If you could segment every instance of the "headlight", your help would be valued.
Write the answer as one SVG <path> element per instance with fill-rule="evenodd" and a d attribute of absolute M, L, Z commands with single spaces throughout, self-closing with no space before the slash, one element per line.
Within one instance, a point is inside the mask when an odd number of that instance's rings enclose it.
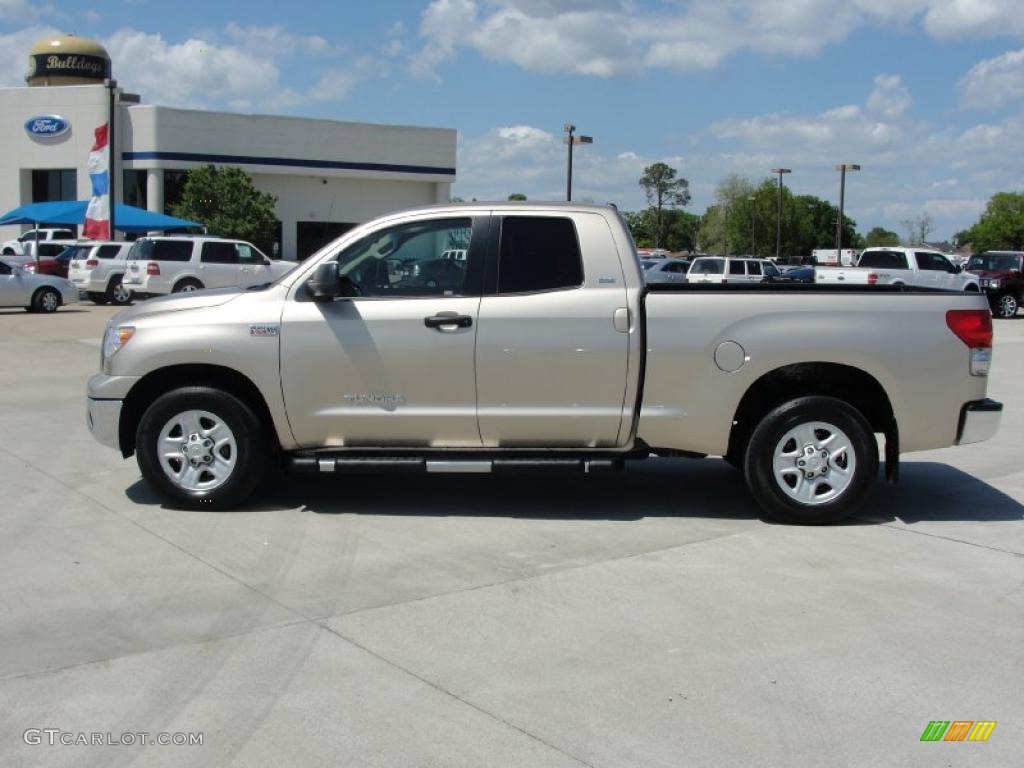
<path fill-rule="evenodd" d="M 133 337 L 136 328 L 132 326 L 108 326 L 103 339 L 102 348 L 102 356 L 103 360 L 108 360 Z"/>
<path fill-rule="evenodd" d="M 998 289 L 1000 285 L 1000 279 L 996 278 L 992 279 L 989 279 L 988 283 L 989 287 L 994 289 Z"/>

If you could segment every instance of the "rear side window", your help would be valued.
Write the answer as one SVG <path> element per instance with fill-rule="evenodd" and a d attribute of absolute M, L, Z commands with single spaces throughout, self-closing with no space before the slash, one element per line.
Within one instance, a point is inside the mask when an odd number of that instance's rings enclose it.
<path fill-rule="evenodd" d="M 576 231 L 572 221 L 566 218 L 513 216 L 503 219 L 499 260 L 498 293 L 522 293 L 579 287 L 583 282 L 582 258 Z"/>
<path fill-rule="evenodd" d="M 127 259 L 134 260 L 145 260 L 185 262 L 191 260 L 193 243 L 188 240 L 159 240 L 139 239 L 132 247 Z"/>
<path fill-rule="evenodd" d="M 722 274 L 724 271 L 724 259 L 711 258 L 713 259 L 697 259 L 690 268 L 690 274 Z"/>
<path fill-rule="evenodd" d="M 735 260 L 729 262 L 729 275 L 745 275 L 744 266 L 744 262 Z"/>
<path fill-rule="evenodd" d="M 204 263 L 233 264 L 238 263 L 237 252 L 235 244 L 230 242 L 219 242 L 211 241 L 202 243 L 201 255 L 200 260 Z"/>
<path fill-rule="evenodd" d="M 75 237 L 74 233 L 70 230 L 54 230 L 53 234 L 51 239 L 74 239 Z"/>
<path fill-rule="evenodd" d="M 96 257 L 100 259 L 111 259 L 116 258 L 121 251 L 122 247 L 118 245 L 104 245 L 106 246 L 101 246 L 96 249 Z"/>
<path fill-rule="evenodd" d="M 903 253 L 891 251 L 866 251 L 862 255 L 858 263 L 859 267 L 881 268 L 888 269 L 908 269 L 906 255 Z"/>

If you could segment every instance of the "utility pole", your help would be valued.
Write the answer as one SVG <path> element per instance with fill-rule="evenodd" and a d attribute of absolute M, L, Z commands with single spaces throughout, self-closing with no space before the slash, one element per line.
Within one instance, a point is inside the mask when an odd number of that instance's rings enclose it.
<path fill-rule="evenodd" d="M 778 263 L 781 253 L 781 228 L 782 206 L 783 174 L 792 173 L 791 169 L 783 168 L 775 168 L 770 171 L 778 176 L 777 214 L 776 260 Z"/>

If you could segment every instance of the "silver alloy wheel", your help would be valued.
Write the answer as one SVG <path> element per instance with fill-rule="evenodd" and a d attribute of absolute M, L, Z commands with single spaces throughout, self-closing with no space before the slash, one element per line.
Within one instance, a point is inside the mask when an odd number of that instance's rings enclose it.
<path fill-rule="evenodd" d="M 1014 317 L 1017 314 L 1018 304 L 1016 297 L 1012 294 L 1004 294 L 999 300 L 999 315 L 1004 318 Z"/>
<path fill-rule="evenodd" d="M 113 301 L 119 304 L 125 304 L 129 302 L 131 297 L 131 291 L 124 286 L 120 281 L 117 284 L 113 286 L 111 293 Z"/>
<path fill-rule="evenodd" d="M 856 456 L 850 438 L 839 428 L 826 422 L 814 421 L 801 424 L 789 430 L 777 443 L 773 458 L 773 475 L 779 487 L 787 496 L 801 504 L 815 506 L 832 502 L 844 493 L 851 484 L 856 470 Z"/>
<path fill-rule="evenodd" d="M 187 491 L 209 491 L 218 488 L 230 478 L 237 461 L 237 447 L 234 435 L 223 419 L 210 412 L 201 410 L 189 410 L 177 414 L 166 422 L 158 438 L 157 455 L 161 468 L 174 484 Z"/>
<path fill-rule="evenodd" d="M 46 312 L 52 312 L 56 311 L 59 305 L 59 297 L 55 291 L 51 290 L 45 290 L 41 297 L 40 302 L 42 309 Z"/>

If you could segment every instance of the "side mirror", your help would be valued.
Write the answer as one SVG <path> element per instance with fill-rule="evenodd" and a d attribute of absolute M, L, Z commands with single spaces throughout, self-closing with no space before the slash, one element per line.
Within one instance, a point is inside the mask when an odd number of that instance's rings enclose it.
<path fill-rule="evenodd" d="M 308 288 L 311 298 L 315 301 L 330 301 L 342 295 L 342 290 L 337 261 L 329 261 L 319 265 L 307 283 Z"/>

